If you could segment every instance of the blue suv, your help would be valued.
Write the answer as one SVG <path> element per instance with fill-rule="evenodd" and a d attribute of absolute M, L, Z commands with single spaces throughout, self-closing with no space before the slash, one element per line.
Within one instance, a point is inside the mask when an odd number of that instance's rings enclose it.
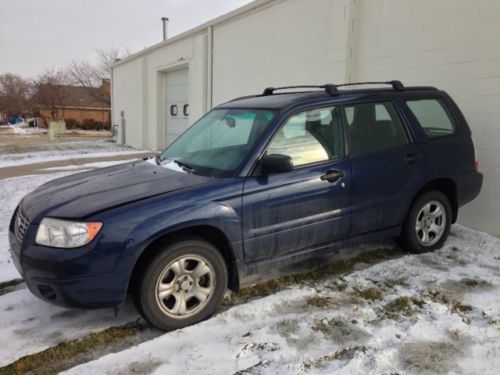
<path fill-rule="evenodd" d="M 166 330 L 180 328 L 206 319 L 215 311 L 227 288 L 234 290 L 284 272 L 304 270 L 311 261 L 358 243 L 395 237 L 403 248 L 416 252 L 431 251 L 442 246 L 461 206 L 475 198 L 480 192 L 482 181 L 475 158 L 470 129 L 458 107 L 446 93 L 431 87 L 405 87 L 400 81 L 390 81 L 387 88 L 365 89 L 340 89 L 341 85 L 303 86 L 310 91 L 297 91 L 300 87 L 268 88 L 260 95 L 240 98 L 218 106 L 192 125 L 162 153 L 150 159 L 87 172 L 52 181 L 40 187 L 22 199 L 12 218 L 9 236 L 13 260 L 33 294 L 51 303 L 88 308 L 120 305 L 130 292 L 139 311 L 153 326 Z"/>

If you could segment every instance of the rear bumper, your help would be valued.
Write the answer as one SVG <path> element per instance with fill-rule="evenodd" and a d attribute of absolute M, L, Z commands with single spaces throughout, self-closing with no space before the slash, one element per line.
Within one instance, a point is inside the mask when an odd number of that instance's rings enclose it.
<path fill-rule="evenodd" d="M 461 176 L 457 180 L 457 199 L 458 207 L 462 206 L 476 198 L 479 194 L 481 190 L 483 181 L 483 175 L 478 172 L 472 172 Z"/>

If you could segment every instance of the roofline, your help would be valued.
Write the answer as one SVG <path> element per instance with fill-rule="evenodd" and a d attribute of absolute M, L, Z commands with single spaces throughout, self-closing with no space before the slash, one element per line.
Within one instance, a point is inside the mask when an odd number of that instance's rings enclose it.
<path fill-rule="evenodd" d="M 191 36 L 205 32 L 208 28 L 220 25 L 226 22 L 232 21 L 246 14 L 259 10 L 264 7 L 274 5 L 286 0 L 255 0 L 248 4 L 213 19 L 193 28 L 160 42 L 128 56 L 112 64 L 112 68 L 114 68 L 138 58 L 148 53 Z"/>

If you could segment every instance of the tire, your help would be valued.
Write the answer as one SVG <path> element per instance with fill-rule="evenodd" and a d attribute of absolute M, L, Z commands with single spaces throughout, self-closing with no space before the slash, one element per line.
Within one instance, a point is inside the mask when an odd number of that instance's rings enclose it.
<path fill-rule="evenodd" d="M 450 202 L 446 195 L 438 191 L 431 191 L 421 195 L 413 204 L 403 224 L 401 235 L 398 239 L 398 242 L 403 249 L 409 250 L 415 253 L 425 253 L 442 247 L 449 234 L 452 217 L 452 210 Z"/>
<path fill-rule="evenodd" d="M 152 325 L 161 330 L 168 331 L 185 327 L 202 321 L 213 315 L 223 298 L 228 282 L 227 269 L 223 258 L 218 250 L 213 246 L 205 241 L 198 239 L 186 239 L 166 246 L 142 268 L 143 272 L 138 278 L 139 282 L 132 292 L 135 305 L 140 314 Z"/>

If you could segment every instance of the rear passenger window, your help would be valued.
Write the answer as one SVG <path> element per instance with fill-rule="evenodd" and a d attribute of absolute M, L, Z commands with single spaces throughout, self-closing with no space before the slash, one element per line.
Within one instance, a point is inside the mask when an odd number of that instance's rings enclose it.
<path fill-rule="evenodd" d="M 428 137 L 433 138 L 449 135 L 455 133 L 455 127 L 447 111 L 439 100 L 433 99 L 424 99 L 422 100 L 411 100 L 406 103 L 419 122 Z"/>
<path fill-rule="evenodd" d="M 403 125 L 392 103 L 387 102 L 381 103 L 365 103 L 353 105 L 349 105 L 345 107 L 346 117 L 350 131 L 351 145 L 350 154 L 364 154 L 381 150 L 397 147 L 408 144 L 408 139 Z"/>

